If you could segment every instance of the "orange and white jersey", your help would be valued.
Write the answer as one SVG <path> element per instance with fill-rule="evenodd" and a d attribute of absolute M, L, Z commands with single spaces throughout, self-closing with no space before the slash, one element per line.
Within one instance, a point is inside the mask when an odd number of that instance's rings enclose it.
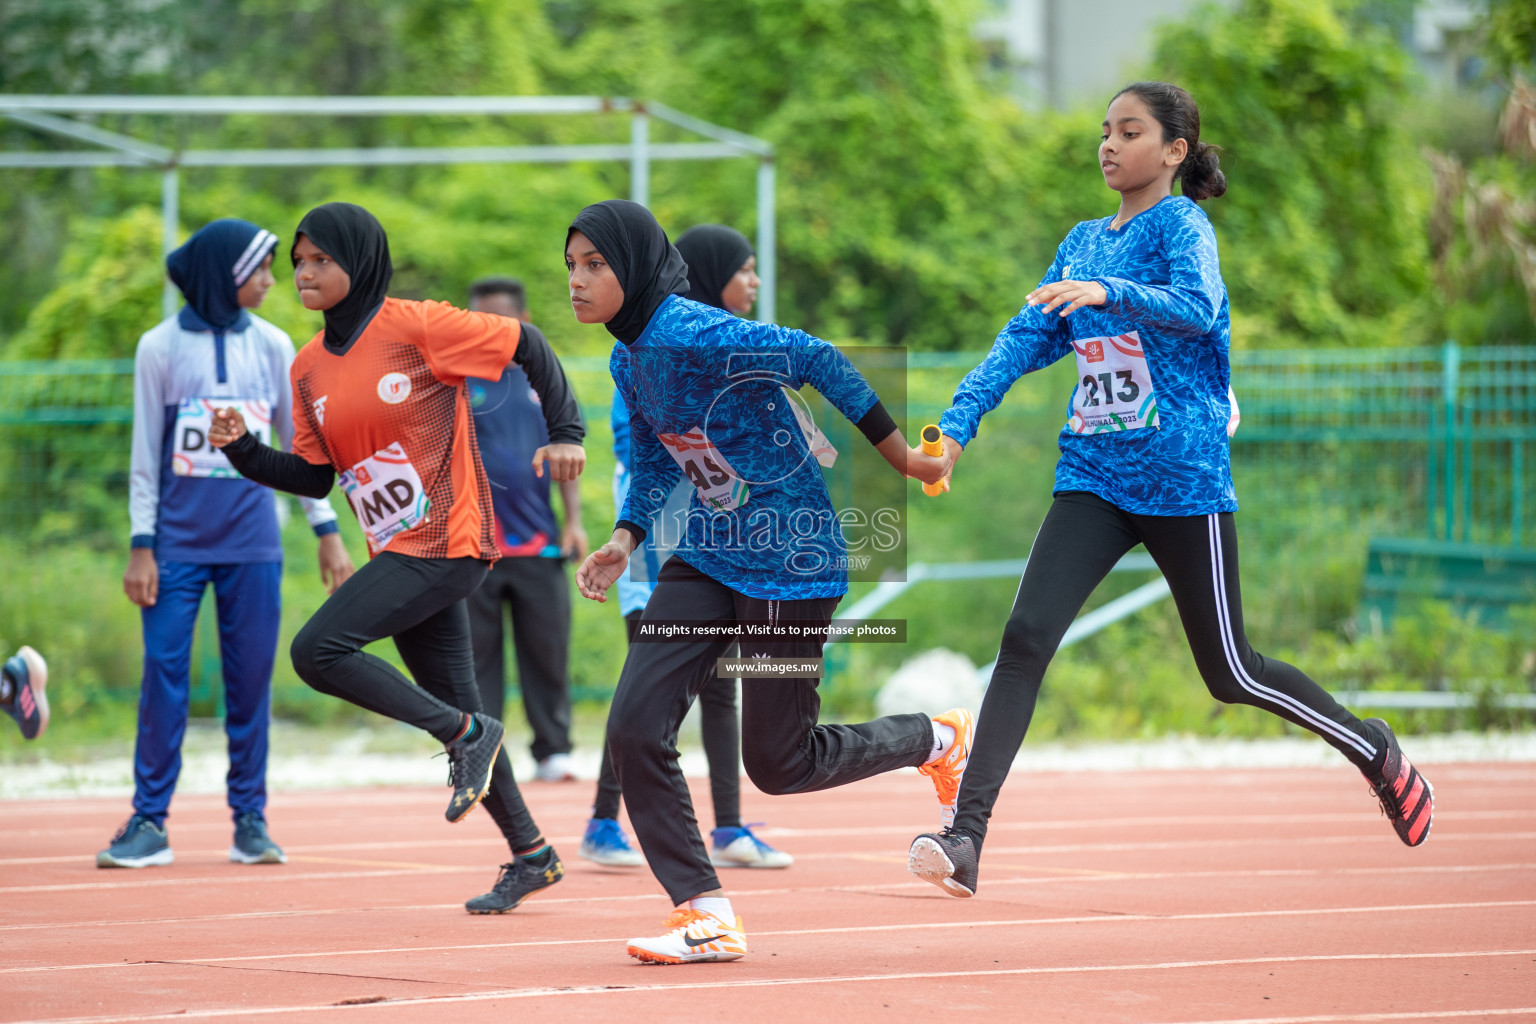
<path fill-rule="evenodd" d="M 512 358 L 521 334 L 518 320 L 463 310 L 448 304 L 387 298 L 363 332 L 342 353 L 325 348 L 323 331 L 301 349 L 292 365 L 294 452 L 312 464 L 330 464 L 337 472 L 369 541 L 371 555 L 384 550 L 427 558 L 470 557 L 497 559 L 490 491 L 476 442 L 465 378 L 497 378 Z M 400 480 L 380 473 L 380 467 L 401 467 Z"/>

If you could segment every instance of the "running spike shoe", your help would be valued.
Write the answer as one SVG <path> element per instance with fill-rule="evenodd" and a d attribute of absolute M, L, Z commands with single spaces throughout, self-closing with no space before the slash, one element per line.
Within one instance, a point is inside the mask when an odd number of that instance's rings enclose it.
<path fill-rule="evenodd" d="M 932 779 L 941 807 L 941 826 L 948 829 L 954 822 L 959 791 L 974 739 L 975 719 L 971 712 L 964 708 L 956 708 L 935 717 L 934 721 L 954 728 L 956 738 L 944 755 L 934 762 L 920 766 L 918 770 Z"/>
<path fill-rule="evenodd" d="M 138 868 L 173 864 L 174 855 L 168 841 L 168 831 L 149 818 L 135 812 L 114 836 L 108 848 L 98 853 L 96 861 L 98 868 Z"/>
<path fill-rule="evenodd" d="M 627 953 L 645 964 L 679 964 L 738 960 L 748 952 L 742 921 L 739 915 L 732 926 L 712 914 L 685 907 L 675 909 L 663 925 L 665 930 L 660 936 L 629 939 Z"/>
<path fill-rule="evenodd" d="M 1390 820 L 1398 837 L 1406 845 L 1413 848 L 1428 839 L 1432 823 L 1433 805 L 1433 789 L 1430 783 L 1405 757 L 1390 726 L 1382 719 L 1372 718 L 1365 721 L 1380 731 L 1384 738 L 1387 750 L 1382 767 L 1378 773 L 1363 772 L 1384 813 Z"/>
<path fill-rule="evenodd" d="M 714 829 L 711 834 L 712 844 L 709 860 L 713 866 L 723 868 L 741 867 L 750 868 L 786 868 L 794 862 L 792 856 L 771 846 L 754 835 L 748 825 Z"/>
<path fill-rule="evenodd" d="M 977 889 L 978 856 L 973 840 L 965 833 L 946 826 L 939 834 L 922 834 L 916 837 L 909 850 L 908 869 L 911 874 L 937 885 L 946 892 L 958 898 L 972 897 Z"/>
<path fill-rule="evenodd" d="M 503 727 L 500 722 L 481 713 L 474 713 L 473 718 L 477 728 L 471 738 L 449 742 L 445 747 L 450 763 L 449 785 L 455 790 L 444 815 L 450 823 L 456 823 L 468 815 L 487 793 L 496 757 L 502 747 Z"/>
<path fill-rule="evenodd" d="M 601 865 L 626 867 L 643 866 L 645 862 L 643 855 L 631 845 L 629 837 L 617 820 L 610 818 L 592 818 L 587 824 L 578 853 L 581 857 Z"/>
<path fill-rule="evenodd" d="M 245 812 L 235 816 L 235 827 L 232 844 L 229 851 L 229 862 L 249 865 L 258 864 L 285 864 L 287 860 L 285 853 L 269 836 L 264 816 L 256 812 Z"/>
<path fill-rule="evenodd" d="M 491 891 L 471 899 L 464 904 L 470 914 L 503 914 L 515 909 L 530 895 L 554 885 L 564 877 L 563 863 L 551 848 L 541 866 L 527 860 L 519 859 L 501 866 L 500 873 Z"/>
<path fill-rule="evenodd" d="M 29 740 L 38 738 L 46 729 L 49 719 L 49 707 L 45 693 L 48 673 L 46 663 L 40 654 L 29 646 L 23 645 L 3 666 L 4 674 L 11 684 L 11 700 L 2 707 L 16 721 L 24 738 Z"/>

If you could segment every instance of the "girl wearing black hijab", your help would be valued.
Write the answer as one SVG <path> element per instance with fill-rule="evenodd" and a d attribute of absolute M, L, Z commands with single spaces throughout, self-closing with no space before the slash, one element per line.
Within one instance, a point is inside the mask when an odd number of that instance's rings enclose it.
<path fill-rule="evenodd" d="M 716 675 L 717 662 L 739 638 L 742 657 L 818 663 L 834 609 L 847 589 L 847 546 L 816 461 L 785 391 L 811 384 L 857 426 L 891 465 L 904 475 L 912 451 L 864 378 L 834 346 L 802 332 L 737 318 L 727 311 L 684 298 L 689 285 L 684 260 L 644 206 L 610 200 L 582 210 L 567 233 L 566 258 L 573 309 L 581 323 L 604 323 L 617 339 L 610 368 L 630 414 L 632 482 L 611 540 L 589 556 L 577 573 L 578 589 L 588 599 L 603 601 L 677 481 L 686 479 L 695 491 L 677 551 L 662 569 L 627 656 L 608 719 L 607 743 L 646 859 L 676 906 L 661 935 L 630 940 L 627 952 L 646 963 L 678 963 L 735 960 L 746 954 L 745 930 L 720 887 L 697 826 L 675 747 L 677 730 L 690 704 Z M 935 719 L 919 714 L 891 716 L 859 725 L 820 725 L 816 675 L 751 677 L 737 664 L 729 674 L 742 676 L 742 761 L 751 780 L 767 794 L 820 791 L 905 766 L 920 767 L 937 784 L 941 806 L 951 808 L 971 741 L 970 714 L 961 708 Z M 666 629 L 689 622 L 684 636 Z"/>
<path fill-rule="evenodd" d="M 675 246 L 687 265 L 690 299 L 744 316 L 752 310 L 760 282 L 756 272 L 755 251 L 744 234 L 726 225 L 702 224 L 688 229 L 677 238 Z"/>
<path fill-rule="evenodd" d="M 453 794 L 446 817 L 456 823 L 483 799 L 514 852 L 491 892 L 468 902 L 470 912 L 505 912 L 563 875 L 563 869 L 523 804 L 502 745 L 502 724 L 480 712 L 465 598 L 479 586 L 499 552 L 494 544 L 490 494 L 469 413 L 466 378 L 499 377 L 509 360 L 523 367 L 542 402 L 551 442 L 534 455 L 536 473 L 547 461 L 554 480 L 574 479 L 584 466 L 583 427 L 561 367 L 538 329 L 516 320 L 458 309 L 445 303 L 387 298 L 392 269 L 385 230 L 371 214 L 354 204 L 330 203 L 310 211 L 300 223 L 291 252 L 295 283 L 306 308 L 324 311 L 325 329 L 301 349 L 292 366 L 294 439 L 291 455 L 258 443 L 235 410 L 219 410 L 210 438 L 244 476 L 275 488 L 316 497 L 327 494 L 338 477 L 369 543 L 371 559 L 316 612 L 292 643 L 295 670 L 312 688 L 425 730 L 447 746 Z M 389 636 L 419 685 L 363 647 Z"/>
<path fill-rule="evenodd" d="M 793 864 L 793 857 L 763 841 L 742 821 L 740 799 L 740 732 L 737 714 L 737 681 L 733 678 L 720 678 L 707 683 L 699 695 L 701 731 L 709 770 L 715 826 L 710 835 L 710 858 L 715 867 L 785 868 Z M 706 224 L 692 227 L 679 236 L 674 247 L 687 262 L 688 298 L 741 316 L 751 312 L 758 286 L 753 248 L 743 233 L 724 225 Z M 622 793 L 605 744 L 600 769 L 594 806 L 579 852 L 584 858 L 616 867 L 643 864 L 643 858 L 634 851 L 617 819 Z M 626 574 L 617 583 L 619 606 L 631 635 L 656 584 L 656 571 L 671 556 L 670 546 L 658 546 L 653 532 L 634 556 L 644 572 Z M 617 470 L 614 487 L 616 505 L 622 505 L 630 487 L 629 412 L 617 390 L 613 396 L 612 419 Z M 680 485 L 668 499 L 663 517 L 687 502 L 688 485 Z"/>

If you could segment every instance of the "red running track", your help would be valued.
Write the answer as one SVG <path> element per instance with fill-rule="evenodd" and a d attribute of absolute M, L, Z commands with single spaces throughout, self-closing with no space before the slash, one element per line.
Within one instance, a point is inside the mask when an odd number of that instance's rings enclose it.
<path fill-rule="evenodd" d="M 627 937 L 657 932 L 670 907 L 646 869 L 603 869 L 575 857 L 591 783 L 526 786 L 533 811 L 564 857 L 567 879 L 507 916 L 467 916 L 461 902 L 489 888 L 505 850 L 483 810 L 452 827 L 442 819 L 446 788 L 277 794 L 268 819 L 292 859 L 286 867 L 227 864 L 230 820 L 219 797 L 180 797 L 169 822 L 176 864 L 137 871 L 98 871 L 93 858 L 128 811 L 124 801 L 91 799 L 0 803 L 0 1021 L 462 1022 L 662 1020 L 904 1022 L 916 1020 L 1139 1022 L 1536 1021 L 1536 764 L 1427 766 L 1438 793 L 1433 836 L 1415 851 L 1400 845 L 1352 768 L 1014 775 L 997 808 L 975 899 L 955 900 L 904 873 L 906 845 L 937 817 L 929 783 L 910 770 L 818 795 L 771 798 L 747 791 L 748 812 L 772 823 L 760 833 L 797 858 L 789 870 L 722 873 L 747 928 L 751 955 L 730 965 L 643 966 L 624 955 Z"/>

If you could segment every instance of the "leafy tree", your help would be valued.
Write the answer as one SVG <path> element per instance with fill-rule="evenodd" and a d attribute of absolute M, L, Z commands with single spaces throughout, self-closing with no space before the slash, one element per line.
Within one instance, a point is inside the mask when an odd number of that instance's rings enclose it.
<path fill-rule="evenodd" d="M 1425 340 L 1414 325 L 1423 321 L 1427 255 L 1423 226 L 1430 198 L 1428 176 L 1401 124 L 1400 112 L 1410 99 L 1411 76 L 1407 57 L 1387 36 L 1368 27 L 1350 28 L 1326 0 L 1247 0 L 1232 10 L 1210 8 L 1161 31 L 1154 59 L 1156 73 L 1189 89 L 1202 105 L 1202 139 L 1222 146 L 1230 192 L 1207 206 L 1222 241 L 1223 273 L 1242 327 L 1237 343 L 1260 347 L 1280 344 L 1400 343 Z"/>

